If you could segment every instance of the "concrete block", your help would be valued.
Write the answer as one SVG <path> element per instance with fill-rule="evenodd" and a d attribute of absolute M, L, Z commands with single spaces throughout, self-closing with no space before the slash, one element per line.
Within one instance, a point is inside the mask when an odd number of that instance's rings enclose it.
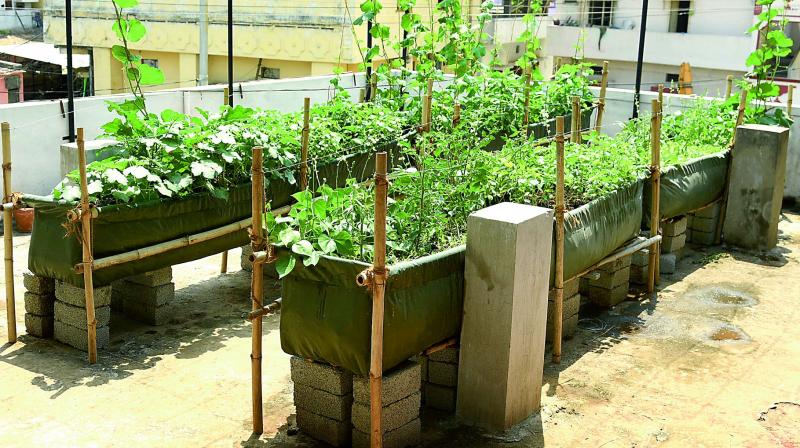
<path fill-rule="evenodd" d="M 125 302 L 122 308 L 127 308 L 128 303 L 139 303 L 154 307 L 165 305 L 174 300 L 175 294 L 175 287 L 174 283 L 169 283 L 156 286 L 148 286 L 138 283 L 128 281 L 121 285 L 115 285 L 116 288 L 114 292 L 123 295 Z"/>
<path fill-rule="evenodd" d="M 699 231 L 709 233 L 715 233 L 717 227 L 718 219 L 697 218 L 697 217 L 692 220 L 691 231 Z"/>
<path fill-rule="evenodd" d="M 601 275 L 598 279 L 589 278 L 589 283 L 590 289 L 594 287 L 606 289 L 613 289 L 621 285 L 628 283 L 630 276 L 630 264 L 629 266 L 610 273 L 604 271 L 600 271 Z"/>
<path fill-rule="evenodd" d="M 457 388 L 439 385 L 430 383 L 426 383 L 423 389 L 425 406 L 431 408 L 448 412 L 454 412 L 456 408 Z"/>
<path fill-rule="evenodd" d="M 384 433 L 382 443 L 382 448 L 403 448 L 416 446 L 420 444 L 421 434 L 421 423 L 420 419 L 416 419 L 393 431 Z M 352 448 L 370 448 L 370 435 L 353 428 L 352 439 Z"/>
<path fill-rule="evenodd" d="M 413 394 L 393 403 L 385 404 L 382 409 L 381 427 L 384 432 L 393 431 L 414 420 L 419 418 L 421 403 L 421 393 L 419 390 Z M 354 402 L 352 408 L 352 420 L 353 428 L 365 433 L 370 433 L 370 408 L 369 404 Z"/>
<path fill-rule="evenodd" d="M 79 328 L 57 320 L 54 320 L 54 338 L 60 342 L 64 343 L 80 350 L 84 351 L 88 351 L 88 335 L 86 329 Z M 110 335 L 108 326 L 96 328 L 96 340 L 97 348 L 105 347 L 108 344 Z"/>
<path fill-rule="evenodd" d="M 632 261 L 632 256 L 625 256 L 604 265 L 597 269 L 600 271 L 611 273 L 624 269 L 630 266 Z"/>
<path fill-rule="evenodd" d="M 299 429 L 311 437 L 329 444 L 335 447 L 345 447 L 350 446 L 352 431 L 351 421 L 340 421 L 316 414 L 298 407 L 296 410 L 296 419 Z"/>
<path fill-rule="evenodd" d="M 55 287 L 55 280 L 51 278 L 40 277 L 30 272 L 23 272 L 23 285 L 28 292 L 41 295 L 54 293 Z"/>
<path fill-rule="evenodd" d="M 649 266 L 633 266 L 632 264 L 631 268 L 630 283 L 638 285 L 646 285 L 648 280 Z"/>
<path fill-rule="evenodd" d="M 647 267 L 649 264 L 649 257 L 650 253 L 649 249 L 643 249 L 636 252 L 632 255 L 632 262 L 631 267 Z"/>
<path fill-rule="evenodd" d="M 667 254 L 661 254 L 659 261 L 659 270 L 661 274 L 673 274 L 675 271 L 678 258 L 678 254 L 672 253 Z"/>
<path fill-rule="evenodd" d="M 724 239 L 726 243 L 748 249 L 768 250 L 777 246 L 778 232 L 784 189 L 789 129 L 774 126 L 754 125 L 745 125 L 737 128 L 734 152 L 736 156 L 732 160 L 730 171 L 730 184 L 727 195 L 727 209 L 723 226 Z"/>
<path fill-rule="evenodd" d="M 459 354 L 459 349 L 455 347 L 450 347 L 427 355 L 429 360 L 435 362 L 441 362 L 445 363 L 458 364 Z"/>
<path fill-rule="evenodd" d="M 428 370 L 428 381 L 431 383 L 446 386 L 456 387 L 458 383 L 458 365 L 456 364 L 429 361 Z"/>
<path fill-rule="evenodd" d="M 25 325 L 27 334 L 42 338 L 49 338 L 53 336 L 54 317 L 51 315 L 44 316 L 27 313 L 25 315 Z"/>
<path fill-rule="evenodd" d="M 61 281 L 55 281 L 55 292 L 56 298 L 62 302 L 75 306 L 81 307 L 85 307 L 85 296 L 84 289 Z M 112 288 L 110 284 L 106 286 L 98 287 L 94 287 L 94 302 L 96 307 L 110 306 L 111 302 Z"/>
<path fill-rule="evenodd" d="M 60 301 L 56 300 L 54 307 L 54 316 L 56 320 L 84 330 L 88 328 L 86 310 L 86 308 L 82 307 L 73 306 Z M 108 326 L 111 316 L 111 310 L 110 306 L 95 307 L 95 317 L 98 327 Z"/>
<path fill-rule="evenodd" d="M 581 298 L 581 294 L 576 294 L 571 297 L 564 297 L 562 305 L 562 317 L 568 317 L 579 313 Z M 548 302 L 548 308 L 547 321 L 551 323 L 555 306 L 554 302 Z"/>
<path fill-rule="evenodd" d="M 171 267 L 167 267 L 161 269 L 125 278 L 129 282 L 145 286 L 153 287 L 165 285 L 172 283 L 173 276 Z"/>
<path fill-rule="evenodd" d="M 396 402 L 420 390 L 422 379 L 422 371 L 420 363 L 407 361 L 389 371 L 384 373 L 382 381 L 382 402 L 385 404 Z M 352 385 L 352 390 L 355 402 L 368 404 L 370 398 L 368 377 L 353 376 Z"/>
<path fill-rule="evenodd" d="M 563 297 L 572 297 L 580 292 L 580 278 L 574 278 L 564 283 L 563 292 Z M 549 291 L 548 300 L 551 301 L 555 300 L 555 289 L 550 289 Z"/>
<path fill-rule="evenodd" d="M 527 418 L 540 408 L 547 313 L 553 221 L 551 210 L 516 204 L 503 203 L 472 213 L 468 220 L 465 279 L 464 315 L 461 336 L 457 407 L 459 415 L 467 422 L 497 430 L 504 430 Z"/>
<path fill-rule="evenodd" d="M 709 245 L 714 245 L 715 241 L 715 232 L 704 232 L 697 230 L 692 230 L 691 238 L 691 242 L 695 244 L 704 245 L 711 246 Z"/>
<path fill-rule="evenodd" d="M 599 306 L 610 308 L 626 300 L 629 288 L 629 284 L 627 282 L 610 289 L 595 287 L 590 287 L 588 296 L 591 301 Z"/>
<path fill-rule="evenodd" d="M 38 294 L 31 292 L 25 292 L 24 297 L 25 309 L 27 313 L 40 316 L 48 316 L 52 317 L 54 310 L 54 305 L 55 297 L 52 293 L 48 294 Z"/>
<path fill-rule="evenodd" d="M 150 303 L 137 301 L 132 299 L 127 299 L 124 304 L 123 311 L 126 316 L 132 319 L 155 326 L 166 324 L 172 319 L 175 314 L 175 308 L 174 304 L 169 303 L 159 306 L 155 306 Z"/>
<path fill-rule="evenodd" d="M 684 233 L 677 236 L 671 237 L 663 237 L 661 247 L 661 253 L 674 253 L 679 251 L 685 247 L 686 239 L 686 234 Z"/>
<path fill-rule="evenodd" d="M 688 220 L 684 215 L 680 217 L 674 218 L 666 221 L 662 223 L 662 235 L 666 237 L 672 237 L 684 234 L 687 228 Z"/>
<path fill-rule="evenodd" d="M 563 339 L 571 339 L 575 334 L 577 330 L 579 318 L 579 314 L 574 314 L 570 316 L 565 316 L 562 321 L 562 335 Z M 547 325 L 546 342 L 552 342 L 554 339 L 555 330 L 552 321 L 549 321 Z"/>
<path fill-rule="evenodd" d="M 353 401 L 352 395 L 336 395 L 317 389 L 299 384 L 294 384 L 294 403 L 297 408 L 301 408 L 312 413 L 340 421 L 350 422 L 351 418 L 351 409 Z"/>
<path fill-rule="evenodd" d="M 294 383 L 311 387 L 337 395 L 343 395 L 350 394 L 353 388 L 353 375 L 349 372 L 340 368 L 317 362 L 311 362 L 295 356 L 290 358 L 291 378 Z"/>

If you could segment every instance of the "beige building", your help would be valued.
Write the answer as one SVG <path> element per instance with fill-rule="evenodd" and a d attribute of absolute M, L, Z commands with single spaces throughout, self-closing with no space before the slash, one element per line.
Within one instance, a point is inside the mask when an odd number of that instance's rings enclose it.
<path fill-rule="evenodd" d="M 329 0 L 236 0 L 234 8 L 234 81 L 248 81 L 266 78 L 283 78 L 330 74 L 337 66 L 346 71 L 356 71 L 361 60 L 358 41 L 363 48 L 366 40 L 366 25 L 356 26 L 354 32 L 350 22 L 360 15 L 359 1 Z M 147 26 L 147 35 L 142 41 L 129 44 L 132 49 L 143 57 L 146 63 L 156 66 L 164 72 L 166 84 L 158 88 L 195 86 L 199 78 L 200 29 L 199 20 L 202 14 L 198 0 L 144 1 L 130 12 Z M 73 2 L 73 41 L 76 48 L 83 47 L 92 54 L 94 70 L 94 87 L 97 94 L 125 91 L 126 85 L 121 64 L 111 56 L 111 47 L 119 42 L 112 29 L 114 11 L 110 0 L 80 0 Z M 227 3 L 223 0 L 209 0 L 208 5 L 208 80 L 210 84 L 227 82 Z M 64 0 L 44 0 L 43 11 L 45 41 L 60 45 L 66 44 Z M 378 22 L 389 25 L 394 36 L 401 35 L 400 14 L 394 0 L 385 1 Z M 516 35 L 523 30 L 518 18 L 499 17 L 490 24 L 492 32 L 497 28 L 507 41 L 513 33 L 502 29 L 513 30 L 516 22 Z M 473 17 L 478 11 L 479 0 L 465 0 L 473 5 L 466 9 Z M 421 6 L 415 12 L 427 17 L 428 6 Z"/>

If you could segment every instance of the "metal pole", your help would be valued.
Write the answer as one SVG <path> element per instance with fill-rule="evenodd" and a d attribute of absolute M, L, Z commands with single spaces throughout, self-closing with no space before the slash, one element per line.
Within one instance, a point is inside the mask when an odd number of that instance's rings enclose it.
<path fill-rule="evenodd" d="M 233 0 L 228 0 L 228 72 L 228 105 L 232 107 L 234 105 L 233 100 L 233 91 L 234 93 L 233 84 L 233 59 L 234 55 L 233 42 Z"/>
<path fill-rule="evenodd" d="M 639 42 L 637 62 L 636 81 L 632 117 L 634 119 L 639 117 L 639 108 L 641 84 L 645 43 L 648 6 L 648 0 L 643 0 L 641 18 Z"/>
<path fill-rule="evenodd" d="M 365 97 L 368 99 L 372 97 L 371 86 L 370 82 L 372 73 L 372 61 L 365 61 L 367 65 L 366 66 L 366 74 L 365 83 L 367 84 Z M 372 24 L 371 20 L 367 22 L 367 35 L 366 40 L 367 52 L 371 48 L 373 43 L 373 39 L 371 34 Z"/>
<path fill-rule="evenodd" d="M 74 80 L 73 57 L 72 14 L 72 5 L 71 0 L 65 0 L 65 25 L 67 61 L 67 83 L 68 103 L 67 107 L 68 129 L 68 133 L 67 138 L 68 142 L 75 142 L 75 128 L 74 105 Z"/>
<path fill-rule="evenodd" d="M 198 77 L 199 85 L 204 86 L 208 84 L 208 0 L 199 0 L 199 75 Z"/>

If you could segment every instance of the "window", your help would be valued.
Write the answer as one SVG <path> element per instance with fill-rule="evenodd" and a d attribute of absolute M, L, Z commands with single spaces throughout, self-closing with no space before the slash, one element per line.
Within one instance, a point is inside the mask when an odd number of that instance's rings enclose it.
<path fill-rule="evenodd" d="M 263 79 L 280 79 L 280 69 L 276 68 L 264 67 L 260 67 L 259 77 Z"/>
<path fill-rule="evenodd" d="M 691 2 L 688 0 L 674 0 L 670 2 L 670 18 L 669 31 L 677 33 L 688 33 L 688 23 L 689 19 Z"/>
<path fill-rule="evenodd" d="M 588 8 L 588 25 L 593 26 L 611 26 L 612 20 L 613 0 L 590 0 Z"/>
<path fill-rule="evenodd" d="M 674 74 L 669 73 L 665 75 L 667 76 L 666 77 L 665 81 L 668 85 L 673 83 L 677 84 L 679 82 L 679 78 L 680 78 L 679 74 Z"/>
<path fill-rule="evenodd" d="M 156 59 L 145 59 L 144 57 L 141 61 L 143 65 L 144 64 L 156 69 L 159 68 L 159 61 Z"/>

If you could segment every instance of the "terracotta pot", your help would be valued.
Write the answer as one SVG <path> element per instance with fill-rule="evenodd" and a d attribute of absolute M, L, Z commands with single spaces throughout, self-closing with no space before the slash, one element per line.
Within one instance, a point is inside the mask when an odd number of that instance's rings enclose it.
<path fill-rule="evenodd" d="M 17 230 L 24 233 L 30 233 L 32 230 L 34 215 L 34 208 L 20 208 L 14 210 L 14 221 L 15 221 Z"/>

